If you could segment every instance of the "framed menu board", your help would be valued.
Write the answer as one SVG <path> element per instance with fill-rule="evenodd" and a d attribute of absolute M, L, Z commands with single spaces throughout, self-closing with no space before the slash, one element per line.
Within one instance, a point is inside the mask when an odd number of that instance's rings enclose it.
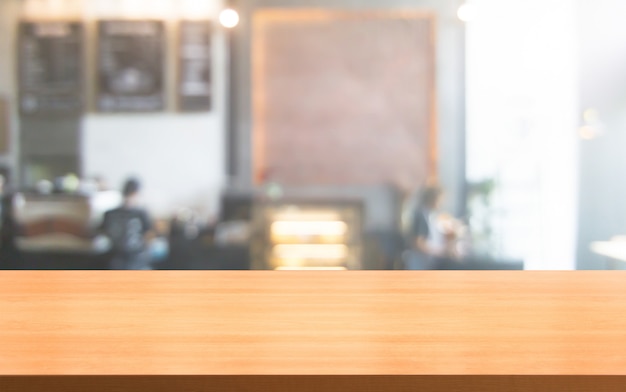
<path fill-rule="evenodd" d="M 98 27 L 99 38 L 97 72 L 98 72 L 96 105 L 98 110 L 104 112 L 146 112 L 163 110 L 165 105 L 164 87 L 165 83 L 164 76 L 164 57 L 165 35 L 164 25 L 162 21 L 143 20 L 143 21 L 121 20 L 117 21 L 100 21 Z"/>
<path fill-rule="evenodd" d="M 207 111 L 212 109 L 212 87 L 211 44 L 213 25 L 210 21 L 182 21 L 180 25 L 179 60 L 178 105 L 180 111 Z"/>
<path fill-rule="evenodd" d="M 63 114 L 80 112 L 83 108 L 82 80 L 83 76 L 83 26 L 78 22 L 49 21 L 43 22 L 25 22 L 20 22 L 19 29 L 18 57 L 19 61 L 19 87 L 20 95 L 19 108 L 22 113 L 27 115 L 48 114 Z"/>

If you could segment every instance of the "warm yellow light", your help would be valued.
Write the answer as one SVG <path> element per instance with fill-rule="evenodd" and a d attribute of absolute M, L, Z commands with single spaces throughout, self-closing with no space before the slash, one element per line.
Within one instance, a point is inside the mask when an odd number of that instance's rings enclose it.
<path fill-rule="evenodd" d="M 281 271 L 304 271 L 302 270 L 311 271 L 345 271 L 348 269 L 344 267 L 286 267 L 282 266 L 284 267 L 278 267 L 274 270 Z"/>
<path fill-rule="evenodd" d="M 344 245 L 312 244 L 282 244 L 274 247 L 273 252 L 276 258 L 280 259 L 301 260 L 305 259 L 324 260 L 338 260 L 345 259 L 348 254 L 348 248 Z"/>
<path fill-rule="evenodd" d="M 204 19 L 209 17 L 214 9 L 214 4 L 208 1 L 204 0 L 183 0 L 180 4 L 181 8 L 181 12 L 182 16 L 186 19 Z"/>
<path fill-rule="evenodd" d="M 145 5 L 141 0 L 125 0 L 122 4 L 122 12 L 125 17 L 141 17 L 145 10 L 146 10 Z"/>
<path fill-rule="evenodd" d="M 48 3 L 49 8 L 52 13 L 56 14 L 60 14 L 63 10 L 65 5 L 63 1 L 61 0 L 49 0 Z"/>
<path fill-rule="evenodd" d="M 342 236 L 346 234 L 347 230 L 347 226 L 345 222 L 341 221 L 276 221 L 271 226 L 271 231 L 273 236 Z"/>
<path fill-rule="evenodd" d="M 22 5 L 23 15 L 27 18 L 47 20 L 49 19 L 72 18 L 79 16 L 82 10 L 82 5 L 76 0 L 22 0 Z"/>
<path fill-rule="evenodd" d="M 239 16 L 237 12 L 235 10 L 231 9 L 226 9 L 221 12 L 219 16 L 219 20 L 222 25 L 223 26 L 227 28 L 232 28 L 238 25 L 239 21 Z"/>
<path fill-rule="evenodd" d="M 586 110 L 585 110 L 583 114 L 584 121 L 588 124 L 590 123 L 594 123 L 598 121 L 599 121 L 599 114 L 597 110 L 598 109 L 590 108 Z"/>
<path fill-rule="evenodd" d="M 340 215 L 336 212 L 320 210 L 310 210 L 308 211 L 282 211 L 277 213 L 272 216 L 272 220 L 277 221 L 335 221 L 340 220 Z"/>
<path fill-rule="evenodd" d="M 586 140 L 590 140 L 594 139 L 598 136 L 598 132 L 597 131 L 594 127 L 590 126 L 584 126 L 579 129 L 579 135 L 582 139 Z"/>

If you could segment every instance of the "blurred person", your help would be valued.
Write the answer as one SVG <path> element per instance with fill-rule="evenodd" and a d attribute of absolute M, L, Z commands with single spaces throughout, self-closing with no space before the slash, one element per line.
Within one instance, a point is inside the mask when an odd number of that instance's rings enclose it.
<path fill-rule="evenodd" d="M 405 268 L 413 270 L 422 270 L 437 269 L 438 264 L 444 261 L 458 260 L 457 241 L 459 236 L 460 228 L 456 220 L 449 215 L 440 212 L 441 205 L 444 195 L 443 189 L 437 186 L 428 186 L 419 193 L 417 204 L 410 218 L 408 233 L 408 249 L 404 254 Z"/>
<path fill-rule="evenodd" d="M 126 181 L 122 189 L 123 202 L 120 207 L 106 212 L 100 228 L 101 233 L 108 237 L 110 244 L 110 268 L 118 270 L 151 270 L 153 261 L 149 248 L 149 243 L 155 236 L 152 220 L 146 210 L 139 206 L 139 200 L 141 185 L 137 179 L 131 178 Z"/>

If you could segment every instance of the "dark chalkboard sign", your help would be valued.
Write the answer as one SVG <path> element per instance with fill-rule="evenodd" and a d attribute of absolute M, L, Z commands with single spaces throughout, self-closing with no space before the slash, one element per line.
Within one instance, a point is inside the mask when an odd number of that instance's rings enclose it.
<path fill-rule="evenodd" d="M 165 106 L 164 83 L 164 56 L 165 34 L 163 21 L 146 21 L 101 21 L 98 26 L 99 38 L 98 73 L 98 80 L 96 104 L 99 111 L 108 112 L 146 112 L 162 110 Z"/>
<path fill-rule="evenodd" d="M 180 111 L 207 111 L 211 109 L 212 103 L 212 87 L 211 44 L 213 25 L 210 21 L 182 21 L 180 25 L 179 62 L 178 102 Z"/>
<path fill-rule="evenodd" d="M 49 21 L 51 22 L 22 22 L 19 26 L 19 69 L 20 111 L 24 114 L 32 115 L 43 114 L 63 114 L 80 112 L 83 108 L 82 80 L 83 76 L 83 26 L 78 22 Z"/>

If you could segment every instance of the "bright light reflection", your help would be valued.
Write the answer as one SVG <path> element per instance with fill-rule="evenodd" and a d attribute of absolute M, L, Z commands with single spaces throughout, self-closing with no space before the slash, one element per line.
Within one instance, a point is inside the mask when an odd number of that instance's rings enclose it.
<path fill-rule="evenodd" d="M 211 2 L 204 0 L 183 0 L 181 4 L 181 10 L 182 16 L 186 19 L 199 19 L 206 18 L 211 15 L 214 6 Z"/>
<path fill-rule="evenodd" d="M 303 259 L 332 260 L 338 260 L 346 258 L 348 254 L 348 248 L 344 245 L 312 244 L 300 244 L 294 245 L 282 244 L 274 247 L 273 252 L 276 258 L 283 259 L 290 259 L 294 260 Z"/>
<path fill-rule="evenodd" d="M 271 231 L 273 235 L 280 236 L 310 236 L 314 235 L 325 236 L 342 236 L 346 234 L 347 230 L 347 226 L 345 222 L 339 221 L 330 221 L 326 222 L 322 221 L 276 221 L 271 226 Z"/>
<path fill-rule="evenodd" d="M 273 214 L 272 219 L 274 221 L 336 221 L 340 220 L 340 215 L 334 212 L 318 211 L 286 211 Z"/>
<path fill-rule="evenodd" d="M 477 15 L 478 11 L 476 5 L 465 3 L 459 7 L 458 12 L 457 10 L 457 15 L 459 19 L 465 22 L 468 22 L 475 19 Z"/>
<path fill-rule="evenodd" d="M 224 9 L 220 14 L 219 18 L 220 22 L 224 27 L 228 28 L 232 28 L 238 25 L 239 21 L 239 16 L 237 12 L 235 10 L 231 9 Z"/>
<path fill-rule="evenodd" d="M 345 271 L 348 269 L 344 267 L 278 267 L 274 270 L 281 271 L 300 271 L 304 270 L 309 271 Z"/>

